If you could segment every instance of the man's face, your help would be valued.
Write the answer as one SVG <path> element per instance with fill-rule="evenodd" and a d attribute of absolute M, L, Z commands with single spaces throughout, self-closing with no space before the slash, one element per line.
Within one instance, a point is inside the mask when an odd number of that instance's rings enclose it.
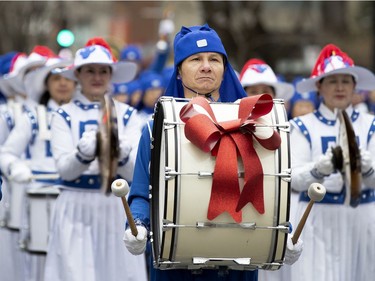
<path fill-rule="evenodd" d="M 184 85 L 188 87 L 201 94 L 209 93 L 213 91 L 212 95 L 218 95 L 218 91 L 222 82 L 223 78 L 224 70 L 224 62 L 223 57 L 220 53 L 206 52 L 195 54 L 185 59 L 182 63 L 180 67 L 179 74 Z M 189 91 L 185 91 L 185 97 L 188 98 L 195 96 L 195 94 Z"/>

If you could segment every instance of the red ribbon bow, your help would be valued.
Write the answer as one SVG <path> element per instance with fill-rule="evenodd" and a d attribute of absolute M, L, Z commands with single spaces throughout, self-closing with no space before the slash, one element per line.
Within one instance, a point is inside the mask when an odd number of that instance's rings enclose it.
<path fill-rule="evenodd" d="M 271 127 L 262 127 L 256 128 L 256 124 L 262 124 L 259 118 L 267 114 L 272 110 L 273 104 L 272 96 L 264 94 L 241 99 L 238 112 L 238 119 L 221 122 L 217 122 L 213 111 L 207 100 L 202 97 L 198 97 L 193 99 L 180 110 L 180 118 L 185 123 L 185 136 L 195 145 L 205 152 L 211 151 L 211 155 L 216 157 L 211 194 L 207 217 L 211 221 L 226 210 L 237 223 L 242 222 L 242 209 L 247 203 L 251 203 L 260 214 L 264 214 L 263 177 L 263 169 L 259 158 L 253 145 L 253 138 L 257 140 L 260 145 L 269 150 L 276 150 L 281 144 L 280 135 Z M 240 154 L 244 167 L 244 186 L 241 193 L 239 186 L 237 160 L 238 153 Z"/>

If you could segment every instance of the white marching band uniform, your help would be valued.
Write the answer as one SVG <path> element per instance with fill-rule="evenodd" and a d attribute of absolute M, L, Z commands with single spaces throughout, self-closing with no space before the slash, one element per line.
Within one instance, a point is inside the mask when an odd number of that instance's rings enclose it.
<path fill-rule="evenodd" d="M 323 178 L 318 179 L 310 172 L 319 156 L 325 153 L 328 147 L 333 147 L 337 145 L 340 125 L 337 116 L 322 103 L 316 112 L 295 118 L 291 121 L 292 127 L 291 135 L 292 175 L 292 188 L 301 192 L 299 205 L 296 217 L 301 217 L 308 203 L 307 189 L 312 182 L 321 182 L 326 187 L 327 193 L 323 201 L 315 204 L 306 223 L 304 230 L 301 236 L 304 242 L 304 249 L 299 261 L 291 267 L 292 275 L 292 280 L 298 280 L 311 281 L 316 279 L 333 281 L 372 280 L 375 273 L 375 247 L 373 241 L 375 234 L 375 182 L 374 175 L 363 175 L 361 198 L 360 204 L 355 208 L 344 204 L 345 192 L 344 180 L 341 174 L 337 172 Z M 346 110 L 351 120 L 360 148 L 370 151 L 371 155 L 375 155 L 375 120 L 373 115 L 357 112 L 350 105 Z"/>
<path fill-rule="evenodd" d="M 25 268 L 23 260 L 23 253 L 19 247 L 19 232 L 8 228 L 6 226 L 10 213 L 10 187 L 7 179 L 2 172 L 3 183 L 2 188 L 3 197 L 0 206 L 0 218 L 1 222 L 0 233 L 0 247 L 2 250 L 0 257 L 0 266 L 1 280 L 7 281 L 22 280 L 24 274 L 23 269 Z M 1 107 L 0 120 L 0 136 L 1 140 L 0 147 L 4 144 L 15 124 L 15 120 L 14 116 L 13 107 L 8 103 Z M 18 105 L 22 108 L 21 104 Z"/>
<path fill-rule="evenodd" d="M 48 249 L 45 274 L 45 280 L 67 280 L 71 281 L 112 280 L 133 280 L 140 281 L 147 280 L 145 260 L 144 256 L 134 256 L 127 251 L 122 240 L 124 220 L 126 219 L 123 207 L 120 200 L 111 194 L 107 196 L 100 192 L 100 172 L 97 158 L 92 161 L 84 159 L 77 154 L 77 145 L 84 131 L 97 130 L 99 115 L 99 102 L 90 102 L 78 89 L 75 95 L 70 103 L 64 105 L 54 114 L 51 127 L 52 135 L 51 145 L 58 172 L 62 179 L 61 192 L 55 203 L 55 212 L 53 217 Z M 132 180 L 134 165 L 141 128 L 133 108 L 125 104 L 115 101 L 118 123 L 118 132 L 121 142 L 121 136 L 125 136 L 132 149 L 129 155 L 123 159 L 119 159 L 118 175 L 128 181 Z"/>
<path fill-rule="evenodd" d="M 42 124 L 37 120 L 41 119 L 47 122 L 46 127 L 50 123 L 52 112 L 58 108 L 58 104 L 51 99 L 48 103 L 47 118 L 38 118 L 36 107 L 28 107 L 24 106 L 24 112 L 20 118 L 1 149 L 0 166 L 3 172 L 12 182 L 18 179 L 12 179 L 11 171 L 13 166 L 25 165 L 34 176 L 40 174 L 45 175 L 49 174 L 56 175 L 56 170 L 50 147 L 50 141 L 39 136 L 39 128 Z M 59 182 L 55 179 L 48 179 L 36 180 L 30 182 L 16 183 L 11 183 L 11 185 L 16 184 L 21 186 L 23 190 L 22 195 L 22 200 L 20 206 L 20 222 L 19 243 L 25 247 L 30 236 L 30 222 L 28 216 L 28 202 L 26 198 L 26 191 L 32 188 L 37 188 L 56 185 Z M 43 279 L 45 255 L 41 254 L 34 254 L 24 251 L 23 255 L 25 266 L 24 280 L 33 280 L 38 281 Z M 26 150 L 26 159 L 22 158 Z M 27 170 L 24 175 L 27 176 Z"/>

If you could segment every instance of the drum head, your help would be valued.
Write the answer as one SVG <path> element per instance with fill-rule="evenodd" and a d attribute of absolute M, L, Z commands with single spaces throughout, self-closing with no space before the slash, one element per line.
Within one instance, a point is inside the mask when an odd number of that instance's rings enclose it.
<path fill-rule="evenodd" d="M 104 100 L 102 104 L 99 122 L 99 129 L 97 135 L 97 153 L 99 161 L 99 165 L 101 178 L 101 191 L 106 194 L 109 194 L 111 191 L 111 185 L 113 181 L 116 178 L 118 161 L 119 149 L 117 118 L 116 111 L 113 99 L 105 95 Z"/>

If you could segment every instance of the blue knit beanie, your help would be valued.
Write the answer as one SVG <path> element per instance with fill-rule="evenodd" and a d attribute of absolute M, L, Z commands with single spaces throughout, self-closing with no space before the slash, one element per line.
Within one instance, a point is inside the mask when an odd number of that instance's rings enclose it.
<path fill-rule="evenodd" d="M 227 55 L 223 45 L 217 33 L 206 24 L 202 26 L 193 26 L 188 28 L 183 26 L 180 31 L 176 36 L 174 42 L 174 55 L 175 53 L 174 62 L 175 66 L 177 66 L 185 59 L 194 54 L 204 52 L 212 52 L 219 53 L 225 56 L 225 59 L 227 59 Z"/>
<path fill-rule="evenodd" d="M 213 52 L 222 54 L 225 58 L 224 60 L 225 68 L 223 77 L 223 81 L 219 90 L 220 94 L 220 98 L 219 101 L 224 102 L 233 102 L 246 96 L 246 94 L 240 83 L 238 78 L 228 60 L 226 52 L 220 38 L 216 32 L 206 24 L 201 26 L 182 27 L 179 33 L 176 34 L 174 42 L 174 70 L 169 83 L 165 92 L 165 96 L 170 96 L 184 98 L 184 92 L 181 80 L 177 79 L 178 67 L 185 59 L 194 54 L 204 52 Z"/>

